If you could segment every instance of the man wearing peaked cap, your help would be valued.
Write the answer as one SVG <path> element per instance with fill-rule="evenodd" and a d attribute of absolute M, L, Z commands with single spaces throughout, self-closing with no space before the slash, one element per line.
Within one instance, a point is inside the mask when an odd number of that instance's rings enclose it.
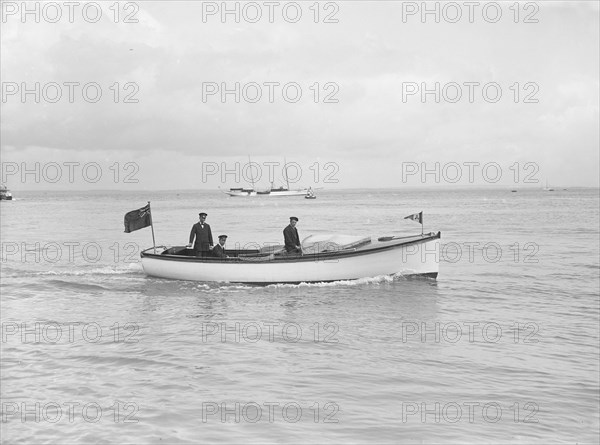
<path fill-rule="evenodd" d="M 208 255 L 214 244 L 210 225 L 205 222 L 207 214 L 203 212 L 199 212 L 199 222 L 193 225 L 190 234 L 188 247 L 191 247 L 194 242 L 194 255 L 203 257 Z"/>
<path fill-rule="evenodd" d="M 298 218 L 293 215 L 290 219 L 290 224 L 283 230 L 284 238 L 285 249 L 287 253 L 302 253 L 298 232 L 295 226 L 298 222 Z"/>
<path fill-rule="evenodd" d="M 228 258 L 228 257 L 225 253 L 225 242 L 226 244 L 227 235 L 219 235 L 218 240 L 219 238 L 219 244 L 218 244 L 214 247 L 212 251 L 214 256 L 221 258 Z"/>

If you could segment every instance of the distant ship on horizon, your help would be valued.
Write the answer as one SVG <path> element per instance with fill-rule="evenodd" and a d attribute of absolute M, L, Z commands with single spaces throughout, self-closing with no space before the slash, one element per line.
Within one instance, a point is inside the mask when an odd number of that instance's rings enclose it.
<path fill-rule="evenodd" d="M 253 177 L 251 177 L 252 188 L 237 187 L 231 188 L 227 191 L 223 190 L 224 193 L 232 197 L 279 197 L 300 196 L 305 197 L 310 196 L 314 196 L 314 193 L 311 188 L 307 188 L 289 189 L 289 182 L 287 172 L 287 163 L 284 159 L 284 171 L 287 187 L 282 186 L 275 188 L 273 182 L 268 189 L 262 190 L 256 190 Z"/>
<path fill-rule="evenodd" d="M 11 200 L 13 199 L 12 194 L 8 188 L 4 185 L 1 185 L 0 188 L 0 200 Z"/>
<path fill-rule="evenodd" d="M 227 191 L 222 191 L 226 194 L 233 197 L 251 197 L 258 196 L 271 197 L 271 196 L 275 197 L 280 196 L 280 197 L 289 196 L 306 196 L 309 192 L 309 188 L 304 188 L 291 190 L 288 188 L 282 186 L 274 189 L 272 185 L 269 189 L 265 190 L 255 190 L 253 186 L 253 188 L 231 188 Z"/>

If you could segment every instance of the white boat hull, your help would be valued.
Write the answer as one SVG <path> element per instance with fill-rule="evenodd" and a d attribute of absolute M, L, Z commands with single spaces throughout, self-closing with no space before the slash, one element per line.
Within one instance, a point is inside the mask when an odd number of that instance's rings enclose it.
<path fill-rule="evenodd" d="M 178 255 L 168 255 L 152 254 L 150 248 L 142 253 L 142 263 L 145 273 L 150 276 L 171 279 L 212 282 L 231 282 L 261 284 L 278 283 L 325 282 L 398 274 L 407 275 L 423 275 L 436 278 L 439 271 L 439 253 L 440 233 L 400 240 L 377 243 L 367 248 L 362 248 L 330 254 L 284 257 L 268 260 L 230 258 L 226 260 L 189 257 Z"/>
<path fill-rule="evenodd" d="M 255 191 L 250 192 L 236 191 L 224 191 L 224 193 L 230 196 L 235 197 L 275 197 L 298 196 L 306 196 L 309 189 L 304 189 L 302 190 L 296 190 L 276 191 L 272 191 L 268 193 L 258 193 Z"/>

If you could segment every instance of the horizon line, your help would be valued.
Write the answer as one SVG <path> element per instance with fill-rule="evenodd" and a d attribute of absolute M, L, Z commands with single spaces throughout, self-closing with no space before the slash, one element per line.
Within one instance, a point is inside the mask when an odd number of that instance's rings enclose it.
<path fill-rule="evenodd" d="M 521 186 L 499 185 L 490 184 L 488 185 L 477 184 L 467 185 L 458 185 L 446 184 L 448 185 L 426 186 L 415 186 L 371 187 L 353 187 L 349 188 L 339 187 L 332 188 L 320 187 L 319 190 L 338 191 L 382 190 L 401 190 L 405 189 L 418 190 L 443 190 L 449 188 L 456 190 L 459 189 L 470 189 L 474 190 L 479 189 L 510 190 L 537 190 L 544 191 L 544 185 Z M 9 191 L 14 192 L 15 190 L 23 192 L 173 192 L 177 191 L 194 192 L 218 192 L 223 191 L 219 188 L 177 188 L 155 189 L 91 189 L 20 189 L 8 188 Z M 569 188 L 574 189 L 600 189 L 600 186 L 562 185 L 551 186 L 556 191 L 564 190 Z"/>

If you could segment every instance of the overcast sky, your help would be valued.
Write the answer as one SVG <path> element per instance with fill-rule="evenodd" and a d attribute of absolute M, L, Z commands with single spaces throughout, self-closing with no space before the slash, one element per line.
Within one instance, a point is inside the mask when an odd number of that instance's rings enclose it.
<path fill-rule="evenodd" d="M 427 3 L 431 10 L 439 9 L 439 24 L 434 13 L 422 16 L 421 2 L 272 2 L 228 2 L 227 7 L 240 13 L 221 16 L 222 2 L 158 2 L 102 3 L 99 17 L 96 6 L 80 2 L 70 10 L 64 3 L 27 3 L 30 13 L 23 15 L 22 2 L 2 2 L 1 45 L 2 106 L 1 126 L 2 181 L 14 190 L 58 189 L 213 189 L 241 185 L 261 174 L 257 186 L 267 186 L 270 167 L 276 184 L 283 182 L 280 167 L 270 163 L 294 162 L 291 185 L 333 188 L 426 186 L 460 184 L 522 186 L 599 186 L 599 2 L 483 3 L 471 10 L 463 3 Z M 250 156 L 262 169 L 243 170 Z M 440 175 L 421 176 L 423 168 L 434 171 L 438 165 Z M 238 162 L 241 175 L 221 175 L 223 167 L 234 173 Z M 233 91 L 222 97 L 222 87 Z M 234 92 L 239 83 L 239 104 Z M 423 86 L 432 92 L 422 97 Z M 23 177 L 23 169 L 34 171 Z"/>

